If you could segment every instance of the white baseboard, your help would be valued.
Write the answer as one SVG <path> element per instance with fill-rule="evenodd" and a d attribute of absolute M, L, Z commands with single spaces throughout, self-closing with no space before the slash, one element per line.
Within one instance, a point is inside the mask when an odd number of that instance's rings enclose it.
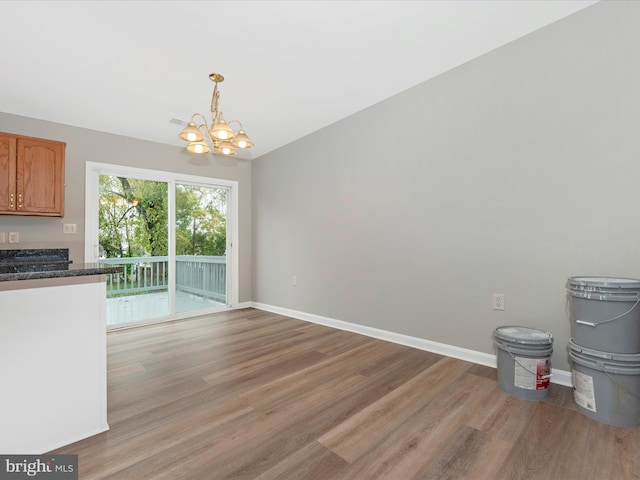
<path fill-rule="evenodd" d="M 250 306 L 260 310 L 266 311 L 342 330 L 360 334 L 370 337 L 399 344 L 442 355 L 455 358 L 490 367 L 497 368 L 497 361 L 495 355 L 462 348 L 429 340 L 347 322 L 317 315 L 269 305 L 256 302 L 250 302 Z M 556 369 L 552 369 L 551 383 L 572 387 L 571 372 Z"/>
<path fill-rule="evenodd" d="M 43 455 L 47 453 L 72 444 L 107 431 L 111 428 L 106 423 L 92 431 L 84 432 L 84 433 L 47 446 L 36 453 L 32 454 Z M 16 452 L 17 455 L 21 453 Z"/>
<path fill-rule="evenodd" d="M 551 383 L 562 385 L 569 387 L 573 387 L 571 372 L 552 368 L 551 377 Z"/>
<path fill-rule="evenodd" d="M 229 307 L 233 310 L 240 309 L 249 308 L 253 306 L 253 302 L 241 302 Z"/>

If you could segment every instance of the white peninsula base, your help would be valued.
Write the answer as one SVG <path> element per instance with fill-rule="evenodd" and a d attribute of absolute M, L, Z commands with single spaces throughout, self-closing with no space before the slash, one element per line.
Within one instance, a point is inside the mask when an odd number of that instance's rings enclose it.
<path fill-rule="evenodd" d="M 106 410 L 106 303 L 104 275 L 63 279 L 31 280 L 0 283 L 0 454 L 41 454 L 101 432 L 108 429 Z"/>

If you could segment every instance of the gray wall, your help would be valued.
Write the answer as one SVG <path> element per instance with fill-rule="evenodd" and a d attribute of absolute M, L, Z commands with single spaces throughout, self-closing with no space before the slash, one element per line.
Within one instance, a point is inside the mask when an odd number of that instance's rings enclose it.
<path fill-rule="evenodd" d="M 253 165 L 254 301 L 494 354 L 491 332 L 499 325 L 518 324 L 551 331 L 555 337 L 554 368 L 569 370 L 566 351 L 571 326 L 565 311 L 567 277 L 578 275 L 640 277 L 640 224 L 638 220 L 640 155 L 640 2 L 601 2 L 254 161 Z M 505 312 L 491 310 L 491 293 L 505 293 Z M 298 275 L 299 286 L 292 286 L 291 276 Z"/>
<path fill-rule="evenodd" d="M 0 231 L 18 231 L 21 236 L 20 244 L 1 244 L 0 248 L 69 248 L 72 260 L 76 263 L 84 263 L 85 179 L 85 161 L 129 166 L 239 181 L 239 302 L 251 301 L 251 164 L 247 161 L 209 156 L 194 158 L 179 147 L 166 145 L 18 116 L 0 113 L 0 131 L 62 141 L 66 142 L 65 186 L 65 218 L 0 216 Z M 62 223 L 77 223 L 79 232 L 75 235 L 62 234 Z"/>

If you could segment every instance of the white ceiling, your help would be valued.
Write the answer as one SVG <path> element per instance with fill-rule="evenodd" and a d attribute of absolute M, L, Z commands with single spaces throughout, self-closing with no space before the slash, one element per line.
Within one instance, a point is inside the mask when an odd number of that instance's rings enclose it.
<path fill-rule="evenodd" d="M 256 146 L 242 156 L 253 159 L 592 4 L 597 1 L 562 0 L 434 1 L 106 1 L 13 1 L 0 1 L 0 43 L 2 47 L 0 85 L 0 111 L 174 145 L 184 145 L 176 136 L 182 128 L 171 119 L 188 120 L 193 112 L 208 114 L 213 86 L 207 74 L 217 71 L 227 77 L 220 87 L 220 108 L 228 120 L 239 119 Z"/>

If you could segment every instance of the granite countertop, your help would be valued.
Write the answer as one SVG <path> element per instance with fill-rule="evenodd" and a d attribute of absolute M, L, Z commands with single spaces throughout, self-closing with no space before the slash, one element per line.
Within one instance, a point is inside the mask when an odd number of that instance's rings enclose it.
<path fill-rule="evenodd" d="M 122 267 L 95 263 L 85 264 L 74 264 L 68 257 L 68 249 L 33 249 L 11 250 L 0 250 L 0 282 L 49 278 L 59 278 L 106 274 L 122 272 Z"/>
<path fill-rule="evenodd" d="M 99 275 L 122 272 L 122 266 L 103 265 L 96 263 L 88 264 L 65 264 L 60 266 L 60 269 L 6 273 L 0 273 L 0 282 L 49 278 L 61 278 L 94 275 Z"/>

